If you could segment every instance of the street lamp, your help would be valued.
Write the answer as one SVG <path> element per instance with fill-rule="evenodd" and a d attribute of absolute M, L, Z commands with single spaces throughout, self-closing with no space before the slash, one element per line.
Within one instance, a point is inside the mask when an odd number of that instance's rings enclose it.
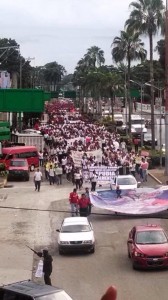
<path fill-rule="evenodd" d="M 159 98 L 161 99 L 160 108 L 160 133 L 159 131 L 160 138 L 160 142 L 159 140 L 160 146 L 160 166 L 162 166 L 162 121 L 161 123 L 162 115 L 162 91 L 166 88 L 160 88 L 153 85 L 149 83 L 145 83 L 146 86 L 148 86 L 152 87 L 157 90 L 159 91 Z"/>
<path fill-rule="evenodd" d="M 142 108 L 143 96 L 144 84 L 139 83 L 133 80 L 131 80 L 129 81 L 139 86 L 141 90 L 140 89 L 141 101 L 141 119 L 142 117 Z M 141 121 L 141 148 L 143 145 L 143 136 L 142 123 L 142 119 Z"/>

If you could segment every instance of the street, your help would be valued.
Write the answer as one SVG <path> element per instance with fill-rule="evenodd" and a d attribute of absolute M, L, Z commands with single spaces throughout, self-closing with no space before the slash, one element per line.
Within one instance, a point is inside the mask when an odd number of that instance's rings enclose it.
<path fill-rule="evenodd" d="M 74 300 L 89 299 L 95 300 L 99 299 L 109 285 L 113 284 L 117 286 L 120 300 L 132 300 L 149 299 L 158 300 L 160 296 L 162 300 L 167 299 L 167 271 L 134 271 L 127 256 L 126 242 L 129 231 L 133 225 L 152 222 L 163 225 L 168 233 L 168 221 L 161 219 L 141 219 L 129 217 L 116 216 L 110 212 L 93 208 L 93 215 L 90 216 L 95 231 L 96 241 L 96 249 L 95 254 L 59 255 L 57 247 L 57 230 L 61 224 L 63 218 L 69 215 L 68 195 L 72 188 L 72 184 L 66 184 L 61 188 L 54 186 L 49 186 L 48 182 L 43 182 L 40 193 L 34 191 L 34 186 L 32 180 L 28 183 L 22 182 L 10 182 L 13 187 L 1 190 L 1 216 L 0 227 L 1 252 L 0 284 L 3 284 L 31 278 L 35 272 L 39 258 L 25 246 L 27 245 L 38 251 L 47 246 L 54 259 L 53 263 L 52 284 L 64 288 L 71 296 Z M 149 186 L 156 186 L 156 184 L 149 176 L 148 183 Z M 38 281 L 43 282 L 43 279 L 35 279 Z M 31 209 L 47 210 L 46 211 L 32 210 Z M 2 207 L 11 207 L 11 209 L 7 208 Z"/>

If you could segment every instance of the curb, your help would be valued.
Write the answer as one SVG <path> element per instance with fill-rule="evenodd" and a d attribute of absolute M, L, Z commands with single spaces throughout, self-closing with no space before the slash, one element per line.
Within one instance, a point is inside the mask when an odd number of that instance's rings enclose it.
<path fill-rule="evenodd" d="M 148 171 L 148 175 L 154 179 L 157 183 L 162 184 L 162 182 L 156 177 L 151 173 Z"/>

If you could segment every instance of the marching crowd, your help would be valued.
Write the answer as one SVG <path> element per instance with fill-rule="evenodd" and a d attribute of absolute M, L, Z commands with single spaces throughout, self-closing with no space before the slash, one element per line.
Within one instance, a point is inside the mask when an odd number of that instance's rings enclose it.
<path fill-rule="evenodd" d="M 63 181 L 73 182 L 77 190 L 81 189 L 83 184 L 83 170 L 87 170 L 91 167 L 97 166 L 116 167 L 118 174 L 123 175 L 131 174 L 136 177 L 139 176 L 138 179 L 142 181 L 147 181 L 148 162 L 146 158 L 141 156 L 138 152 L 127 147 L 126 142 L 116 132 L 110 133 L 105 127 L 87 122 L 83 120 L 81 115 L 74 112 L 66 112 L 74 109 L 71 102 L 69 103 L 70 107 L 65 106 L 65 102 L 58 110 L 58 103 L 54 102 L 49 106 L 48 110 L 49 120 L 48 124 L 40 126 L 40 129 L 45 141 L 45 148 L 39 152 L 40 167 L 44 167 L 45 177 L 48 180 L 50 185 L 62 185 Z M 80 165 L 76 166 L 73 155 L 75 151 L 82 152 Z M 94 191 L 96 187 L 96 174 L 93 174 L 90 179 L 92 190 Z M 101 154 L 101 158 L 93 154 L 95 150 L 99 150 Z"/>

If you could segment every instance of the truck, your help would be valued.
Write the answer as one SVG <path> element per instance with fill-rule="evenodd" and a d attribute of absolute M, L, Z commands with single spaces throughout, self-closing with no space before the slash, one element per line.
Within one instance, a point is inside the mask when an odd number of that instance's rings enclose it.
<path fill-rule="evenodd" d="M 11 141 L 16 145 L 21 144 L 27 146 L 36 146 L 37 150 L 39 151 L 44 149 L 45 142 L 44 141 L 44 137 L 42 135 L 36 134 L 27 134 L 21 133 L 11 134 Z"/>

